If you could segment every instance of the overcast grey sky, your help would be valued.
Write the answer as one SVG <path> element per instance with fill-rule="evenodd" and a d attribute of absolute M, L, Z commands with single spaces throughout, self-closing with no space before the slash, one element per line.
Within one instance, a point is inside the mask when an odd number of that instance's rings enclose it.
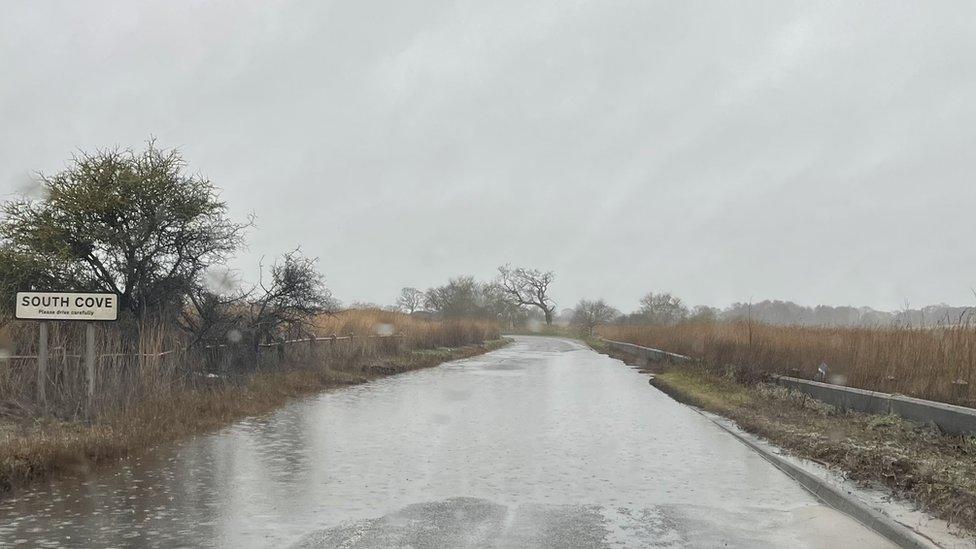
<path fill-rule="evenodd" d="M 32 171 L 56 172 L 73 151 L 116 145 L 140 147 L 151 133 L 163 147 L 181 147 L 192 168 L 218 184 L 238 219 L 253 211 L 259 222 L 236 266 L 251 274 L 259 259 L 298 246 L 318 258 L 331 286 L 340 299 L 391 303 L 402 286 L 428 287 L 460 273 L 489 279 L 499 264 L 510 262 L 556 270 L 555 297 L 562 308 L 582 297 L 603 297 L 626 311 L 648 290 L 670 290 L 693 303 L 718 305 L 761 298 L 894 308 L 940 302 L 972 304 L 976 275 L 976 6 L 975 2 L 654 2 L 648 1 L 174 2 L 4 2 L 0 22 L 0 195 L 28 188 Z"/>

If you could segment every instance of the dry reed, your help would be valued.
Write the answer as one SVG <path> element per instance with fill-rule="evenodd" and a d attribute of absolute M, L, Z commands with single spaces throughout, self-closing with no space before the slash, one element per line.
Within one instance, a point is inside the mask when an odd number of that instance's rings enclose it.
<path fill-rule="evenodd" d="M 602 337 L 670 351 L 701 359 L 708 367 L 734 372 L 743 379 L 760 377 L 764 374 L 778 374 L 812 379 L 820 363 L 827 363 L 832 383 L 970 406 L 976 405 L 976 391 L 969 390 L 976 381 L 976 329 L 965 326 L 929 328 L 893 327 L 873 328 L 785 327 L 742 322 L 684 323 L 672 326 L 661 325 L 605 326 L 598 330 Z"/>

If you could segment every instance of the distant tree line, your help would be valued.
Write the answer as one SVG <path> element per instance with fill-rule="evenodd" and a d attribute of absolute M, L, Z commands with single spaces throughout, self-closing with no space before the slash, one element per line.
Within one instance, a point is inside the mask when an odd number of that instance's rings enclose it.
<path fill-rule="evenodd" d="M 422 290 L 412 287 L 404 287 L 393 308 L 409 314 L 435 316 L 442 318 L 472 318 L 498 321 L 509 327 L 520 326 L 537 317 L 548 325 L 552 325 L 556 305 L 550 296 L 550 288 L 555 278 L 554 272 L 507 265 L 498 268 L 498 275 L 493 281 L 481 282 L 470 276 L 460 276 L 450 279 L 446 284 Z"/>
<path fill-rule="evenodd" d="M 952 325 L 971 322 L 973 312 L 972 308 L 941 304 L 915 308 L 906 307 L 898 311 L 882 311 L 867 307 L 834 306 L 820 305 L 811 307 L 799 305 L 789 301 L 766 300 L 756 303 L 736 303 L 721 312 L 720 316 L 724 319 L 753 319 L 760 322 L 776 325 L 867 327 L 887 325 L 920 326 Z"/>
<path fill-rule="evenodd" d="M 666 325 L 689 321 L 702 322 L 740 320 L 748 320 L 774 325 L 855 327 L 873 327 L 889 325 L 916 326 L 957 325 L 975 321 L 973 309 L 968 307 L 955 307 L 942 304 L 913 309 L 908 307 L 896 312 L 879 311 L 868 307 L 832 306 L 820 305 L 812 307 L 803 306 L 789 301 L 767 300 L 754 303 L 736 303 L 724 309 L 701 305 L 690 307 L 679 298 L 668 292 L 652 293 L 645 295 L 640 301 L 640 307 L 632 313 L 623 314 L 609 306 L 602 300 L 581 300 L 575 308 L 561 315 L 561 319 L 569 322 L 585 333 L 592 333 L 595 327 L 601 324 L 649 324 Z"/>

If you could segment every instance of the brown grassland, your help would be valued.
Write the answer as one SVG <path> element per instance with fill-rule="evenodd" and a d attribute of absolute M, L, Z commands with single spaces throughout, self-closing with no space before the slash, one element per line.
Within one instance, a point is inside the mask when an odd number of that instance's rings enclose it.
<path fill-rule="evenodd" d="M 210 431 L 244 417 L 267 413 L 295 398 L 338 387 L 482 353 L 503 344 L 496 324 L 473 321 L 428 321 L 386 311 L 354 310 L 317 317 L 314 328 L 319 337 L 338 336 L 336 341 L 300 342 L 266 350 L 245 365 L 225 349 L 161 354 L 180 345 L 179 337 L 164 329 L 144 330 L 138 356 L 115 354 L 108 336 L 100 338 L 96 397 L 90 403 L 85 395 L 85 383 L 76 342 L 82 341 L 78 327 L 69 324 L 52 328 L 47 409 L 38 403 L 36 387 L 36 359 L 0 359 L 0 493 L 53 475 L 85 473 L 90 468 L 183 436 Z M 8 324 L 5 328 L 7 355 L 29 356 L 35 353 L 36 326 Z"/>
<path fill-rule="evenodd" d="M 743 322 L 684 323 L 672 326 L 603 326 L 598 333 L 606 339 L 623 341 L 686 355 L 699 359 L 708 367 L 721 372 L 733 371 L 737 377 L 747 381 L 757 381 L 764 374 L 778 374 L 812 379 L 821 362 L 826 362 L 833 383 L 866 389 L 893 393 L 969 406 L 976 406 L 976 343 L 976 328 L 965 326 L 926 328 L 891 327 L 870 328 L 784 327 Z"/>

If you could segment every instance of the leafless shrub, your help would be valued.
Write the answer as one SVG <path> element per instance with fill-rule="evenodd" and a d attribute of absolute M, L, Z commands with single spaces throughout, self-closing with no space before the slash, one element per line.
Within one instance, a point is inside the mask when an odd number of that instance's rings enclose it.
<path fill-rule="evenodd" d="M 421 309 L 425 302 L 425 297 L 424 292 L 416 288 L 410 287 L 403 287 L 401 293 L 396 302 L 396 307 L 404 313 L 411 314 Z"/>

